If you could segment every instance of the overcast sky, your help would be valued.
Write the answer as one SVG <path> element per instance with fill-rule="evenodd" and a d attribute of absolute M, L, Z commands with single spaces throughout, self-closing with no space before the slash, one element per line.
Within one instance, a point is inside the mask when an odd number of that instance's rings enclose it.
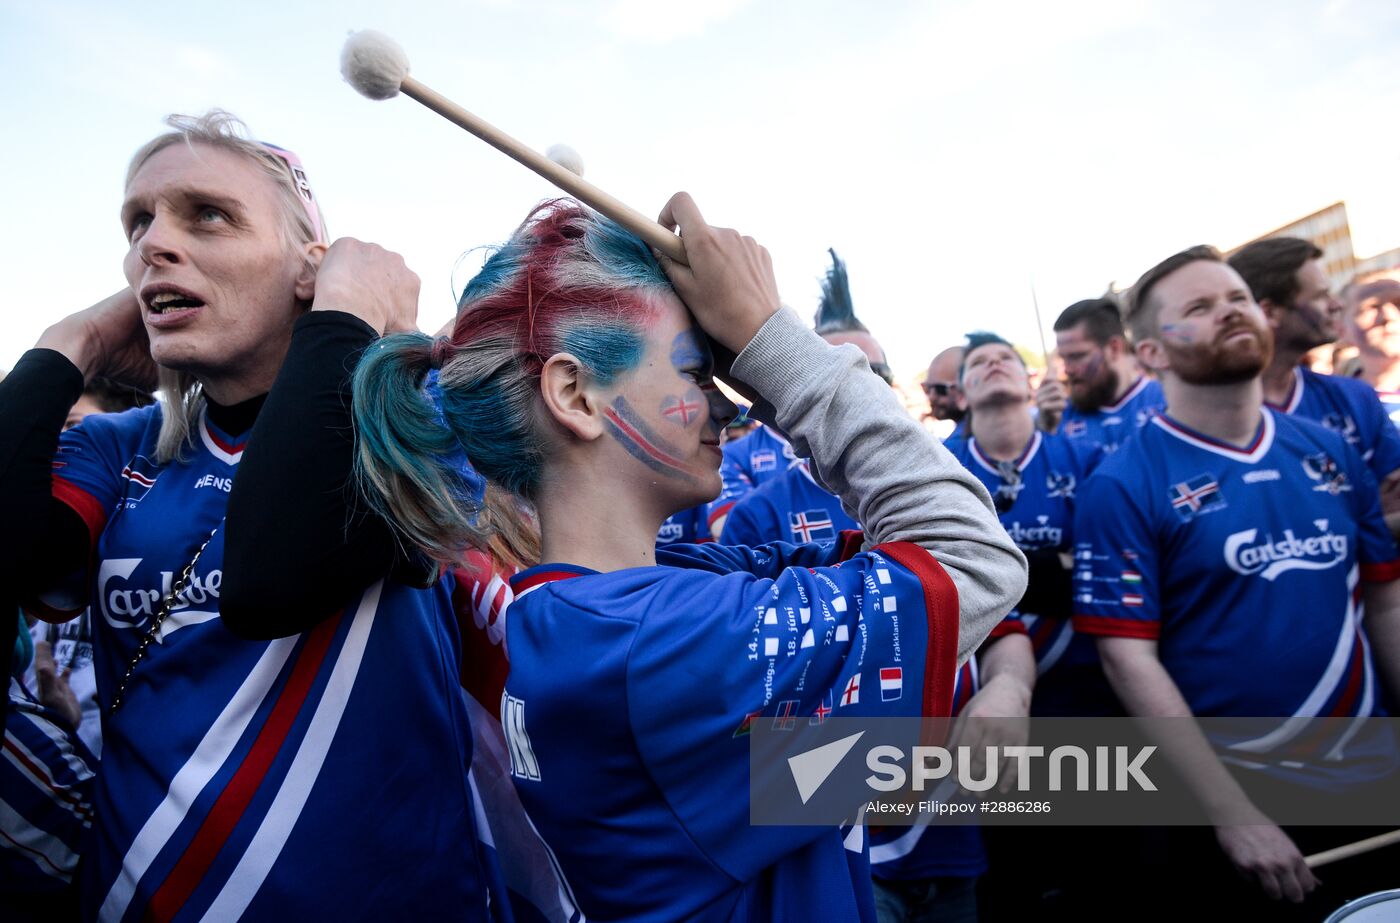
<path fill-rule="evenodd" d="M 430 331 L 450 317 L 454 293 L 481 261 L 472 248 L 503 239 L 551 186 L 407 98 L 372 104 L 341 82 L 336 61 L 347 30 L 377 27 L 404 45 L 418 79 L 534 147 L 566 142 L 583 154 L 589 180 L 650 215 L 678 188 L 692 192 L 709 220 L 751 233 L 772 250 L 785 301 L 810 315 L 831 246 L 847 260 L 856 307 L 906 376 L 970 329 L 986 326 L 1029 346 L 1037 341 L 1030 291 L 1034 279 L 1046 328 L 1065 305 L 1131 279 L 1158 259 L 1199 241 L 1227 247 L 1342 198 L 1347 201 L 1359 256 L 1400 245 L 1400 68 L 1395 67 L 1400 5 L 1389 0 L 1089 0 L 1085 2 L 525 0 L 358 2 L 125 3 L 0 0 L 0 65 L 10 89 L 1 103 L 8 142 L 0 146 L 5 213 L 0 235 L 9 298 L 0 318 L 0 366 L 9 367 L 49 323 L 120 288 L 124 242 L 118 220 L 126 160 L 168 114 L 220 106 L 241 115 L 255 134 L 301 154 L 334 236 L 361 236 L 402 252 L 424 281 L 419 321 Z"/>

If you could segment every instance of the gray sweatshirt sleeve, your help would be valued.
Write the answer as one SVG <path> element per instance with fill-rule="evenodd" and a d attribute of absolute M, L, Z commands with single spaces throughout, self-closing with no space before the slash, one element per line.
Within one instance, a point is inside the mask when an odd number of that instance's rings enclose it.
<path fill-rule="evenodd" d="M 811 459 L 813 474 L 842 500 L 843 507 L 864 526 L 868 546 L 892 541 L 914 542 L 927 550 L 949 575 L 959 594 L 959 663 L 964 662 L 1021 597 L 1027 582 L 1027 562 L 1000 524 L 986 488 L 904 410 L 892 389 L 870 371 L 866 358 L 856 346 L 832 347 L 809 329 L 791 309 L 783 308 L 767 321 L 733 363 L 732 375 L 755 389 L 774 409 L 778 426 L 789 436 L 798 455 Z"/>

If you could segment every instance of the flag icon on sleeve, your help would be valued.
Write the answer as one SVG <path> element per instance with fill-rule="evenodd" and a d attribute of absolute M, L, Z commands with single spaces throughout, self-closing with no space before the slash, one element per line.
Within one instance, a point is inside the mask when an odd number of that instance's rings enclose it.
<path fill-rule="evenodd" d="M 881 695 L 881 701 L 893 701 L 902 698 L 902 667 L 882 667 L 879 672 Z"/>
<path fill-rule="evenodd" d="M 859 702 L 860 679 L 860 673 L 855 673 L 848 681 L 844 689 L 840 704 L 844 706 L 856 704 Z"/>

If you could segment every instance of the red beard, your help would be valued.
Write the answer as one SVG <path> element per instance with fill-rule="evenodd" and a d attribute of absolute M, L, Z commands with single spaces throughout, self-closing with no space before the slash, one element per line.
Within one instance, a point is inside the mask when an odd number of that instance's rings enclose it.
<path fill-rule="evenodd" d="M 1185 345 L 1163 341 L 1171 370 L 1185 382 L 1198 385 L 1225 385 L 1247 381 L 1259 375 L 1272 359 L 1272 337 L 1267 329 L 1247 320 L 1241 320 L 1220 332 L 1210 343 Z M 1241 329 L 1250 331 L 1254 336 L 1225 342 Z"/>

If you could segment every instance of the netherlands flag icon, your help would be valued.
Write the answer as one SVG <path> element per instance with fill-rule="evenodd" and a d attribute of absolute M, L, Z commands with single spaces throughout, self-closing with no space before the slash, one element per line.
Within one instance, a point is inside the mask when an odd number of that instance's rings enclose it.
<path fill-rule="evenodd" d="M 880 669 L 879 674 L 882 701 L 893 701 L 902 698 L 902 667 L 885 667 Z"/>

